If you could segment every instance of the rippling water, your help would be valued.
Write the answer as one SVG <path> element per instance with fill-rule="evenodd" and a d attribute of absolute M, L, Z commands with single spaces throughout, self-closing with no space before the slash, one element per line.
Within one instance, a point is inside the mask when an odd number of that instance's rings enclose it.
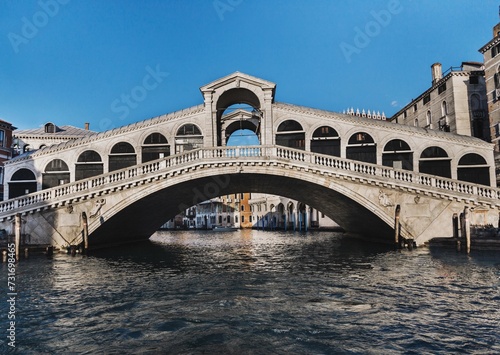
<path fill-rule="evenodd" d="M 339 234 L 322 232 L 305 235 L 245 230 L 231 233 L 193 232 L 159 233 L 148 243 L 100 251 L 88 257 L 56 255 L 51 259 L 36 255 L 17 265 L 18 293 L 16 335 L 17 352 L 24 354 L 121 354 L 125 353 L 150 354 L 308 354 L 367 353 L 380 354 L 419 353 L 500 353 L 500 253 L 474 253 L 471 257 L 451 251 L 433 251 L 423 248 L 412 251 L 394 251 L 385 246 L 353 240 Z M 7 303 L 1 302 L 2 348 L 6 350 Z M 6 265 L 2 264 L 1 290 L 6 290 Z"/>

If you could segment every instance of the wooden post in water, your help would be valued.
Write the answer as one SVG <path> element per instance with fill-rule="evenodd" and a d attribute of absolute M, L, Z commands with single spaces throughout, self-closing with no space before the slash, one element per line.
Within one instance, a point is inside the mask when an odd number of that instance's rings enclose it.
<path fill-rule="evenodd" d="M 453 216 L 452 220 L 453 228 L 453 238 L 455 239 L 456 243 L 456 248 L 459 253 L 461 250 L 461 242 L 459 239 L 459 219 L 457 213 L 454 213 Z"/>
<path fill-rule="evenodd" d="M 452 220 L 453 226 L 453 238 L 458 239 L 459 235 L 458 237 L 459 224 L 458 217 L 457 213 L 454 213 L 453 216 Z"/>
<path fill-rule="evenodd" d="M 20 251 L 21 231 L 21 216 L 18 212 L 15 216 L 15 246 L 16 260 L 19 261 L 20 257 Z"/>
<path fill-rule="evenodd" d="M 401 209 L 399 203 L 396 207 L 395 212 L 395 220 L 394 224 L 395 238 L 395 244 L 397 245 L 399 244 L 400 232 L 400 211 Z"/>
<path fill-rule="evenodd" d="M 85 212 L 82 212 L 83 231 L 83 243 L 84 253 L 86 253 L 88 249 L 88 223 L 87 216 Z"/>
<path fill-rule="evenodd" d="M 470 225 L 470 212 L 468 207 L 464 207 L 464 230 L 463 232 L 465 236 L 466 242 L 466 250 L 468 254 L 470 253 L 471 245 Z"/>

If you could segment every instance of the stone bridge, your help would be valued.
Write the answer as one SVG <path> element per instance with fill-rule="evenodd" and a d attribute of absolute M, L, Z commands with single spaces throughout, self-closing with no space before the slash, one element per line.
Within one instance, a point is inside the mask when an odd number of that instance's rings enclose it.
<path fill-rule="evenodd" d="M 472 212 L 472 224 L 498 224 L 500 193 L 496 188 L 492 145 L 475 138 L 401 125 L 371 118 L 358 117 L 275 102 L 275 84 L 241 73 L 235 73 L 200 88 L 205 101 L 201 105 L 72 141 L 40 149 L 18 157 L 5 164 L 4 189 L 9 199 L 0 203 L 0 227 L 13 234 L 15 216 L 21 216 L 21 233 L 30 236 L 30 242 L 61 247 L 86 241 L 90 248 L 147 238 L 164 222 L 182 210 L 204 200 L 223 195 L 242 192 L 260 192 L 286 196 L 303 202 L 323 212 L 349 232 L 380 240 L 394 241 L 395 210 L 400 208 L 401 236 L 421 244 L 434 237 L 452 236 L 452 215 L 462 213 L 467 206 Z M 239 132 L 250 132 L 260 145 L 256 146 L 227 146 L 228 140 Z"/>

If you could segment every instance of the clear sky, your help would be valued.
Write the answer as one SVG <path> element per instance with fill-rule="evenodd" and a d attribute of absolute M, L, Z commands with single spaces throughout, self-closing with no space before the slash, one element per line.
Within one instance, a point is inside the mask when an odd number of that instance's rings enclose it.
<path fill-rule="evenodd" d="M 38 0 L 0 0 L 0 117 L 21 129 L 34 128 L 49 122 L 80 127 L 89 122 L 92 130 L 101 131 L 203 103 L 199 87 L 238 70 L 277 83 L 276 101 L 341 112 L 348 107 L 382 110 L 389 117 L 431 85 L 431 63 L 441 62 L 444 70 L 465 61 L 483 61 L 478 49 L 492 38 L 492 28 L 499 20 L 498 1 L 487 0 L 237 0 Z"/>

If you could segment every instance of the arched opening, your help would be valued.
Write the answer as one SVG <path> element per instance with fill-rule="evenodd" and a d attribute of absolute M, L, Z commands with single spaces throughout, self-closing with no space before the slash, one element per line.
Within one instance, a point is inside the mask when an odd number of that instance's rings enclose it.
<path fill-rule="evenodd" d="M 399 139 L 395 139 L 390 141 L 385 145 L 382 157 L 382 164 L 385 166 L 392 167 L 398 169 L 413 170 L 413 153 L 408 144 L 404 141 Z"/>
<path fill-rule="evenodd" d="M 459 161 L 458 165 L 457 176 L 458 180 L 485 185 L 490 185 L 490 169 L 485 159 L 481 156 L 474 153 L 470 153 L 463 156 Z"/>
<path fill-rule="evenodd" d="M 75 165 L 75 180 L 80 180 L 99 175 L 103 173 L 103 164 L 101 156 L 95 151 L 91 150 L 87 150 L 80 154 Z"/>
<path fill-rule="evenodd" d="M 472 136 L 488 141 L 490 140 L 489 123 L 487 110 L 483 108 L 483 104 L 480 95 L 473 93 L 470 98 L 470 115 L 472 119 L 472 123 L 471 132 Z"/>
<path fill-rule="evenodd" d="M 111 150 L 109 157 L 109 172 L 132 166 L 137 164 L 137 160 L 135 150 L 133 146 L 129 143 L 125 142 L 120 142 L 115 144 Z"/>
<path fill-rule="evenodd" d="M 427 174 L 435 175 L 448 178 L 451 178 L 451 160 L 445 150 L 439 147 L 434 146 L 426 148 L 422 153 L 420 157 L 419 164 L 419 172 Z"/>
<path fill-rule="evenodd" d="M 142 163 L 166 157 L 170 155 L 170 147 L 167 140 L 165 136 L 160 133 L 153 133 L 148 135 L 144 141 L 142 147 Z"/>
<path fill-rule="evenodd" d="M 58 127 L 54 124 L 50 122 L 48 123 L 46 123 L 44 127 L 44 132 L 47 133 L 54 133 L 58 132 Z"/>
<path fill-rule="evenodd" d="M 281 123 L 278 127 L 276 135 L 276 144 L 287 147 L 298 149 L 305 150 L 305 133 L 301 125 L 297 121 L 293 120 L 288 120 Z"/>
<path fill-rule="evenodd" d="M 233 132 L 230 136 L 227 141 L 227 146 L 251 146 L 260 145 L 259 139 L 256 133 L 248 129 L 240 129 Z"/>
<path fill-rule="evenodd" d="M 55 159 L 48 163 L 42 175 L 42 189 L 50 188 L 69 183 L 70 179 L 70 174 L 68 166 L 63 160 L 59 159 Z"/>
<path fill-rule="evenodd" d="M 275 225 L 275 227 L 280 228 L 284 228 L 284 220 L 285 216 L 284 213 L 285 209 L 283 203 L 279 203 L 277 207 L 277 214 L 276 219 L 277 217 L 277 222 Z"/>
<path fill-rule="evenodd" d="M 311 150 L 312 152 L 340 157 L 340 139 L 339 135 L 336 130 L 328 126 L 322 126 L 315 130 L 312 137 L 311 142 Z"/>
<path fill-rule="evenodd" d="M 349 140 L 346 150 L 346 158 L 359 161 L 376 164 L 376 145 L 373 138 L 368 134 L 364 132 L 359 132 L 352 135 Z"/>
<path fill-rule="evenodd" d="M 300 230 L 305 230 L 307 223 L 307 209 L 305 204 L 301 202 L 299 202 L 297 207 L 298 209 L 298 226 Z"/>
<path fill-rule="evenodd" d="M 433 129 L 432 128 L 432 116 L 431 111 L 427 111 L 426 116 L 426 126 L 425 128 Z"/>
<path fill-rule="evenodd" d="M 260 142 L 260 131 L 262 115 L 261 108 L 261 104 L 256 94 L 249 90 L 244 88 L 233 88 L 223 93 L 219 98 L 216 105 L 217 113 L 216 121 L 217 125 L 217 146 L 225 145 L 229 137 L 238 129 L 248 129 L 252 131 L 258 136 Z M 238 121 L 240 125 L 232 125 Z"/>
<path fill-rule="evenodd" d="M 9 194 L 8 198 L 14 198 L 28 194 L 37 191 L 37 186 L 35 174 L 31 170 L 23 168 L 16 171 L 13 175 L 9 184 Z"/>
<path fill-rule="evenodd" d="M 288 229 L 293 229 L 294 225 L 295 218 L 294 217 L 294 211 L 295 207 L 293 202 L 289 202 L 287 206 L 286 223 L 287 230 Z"/>
<path fill-rule="evenodd" d="M 175 153 L 178 154 L 187 151 L 203 147 L 203 136 L 200 129 L 196 125 L 192 124 L 185 124 L 179 128 L 176 134 L 175 139 Z"/>

